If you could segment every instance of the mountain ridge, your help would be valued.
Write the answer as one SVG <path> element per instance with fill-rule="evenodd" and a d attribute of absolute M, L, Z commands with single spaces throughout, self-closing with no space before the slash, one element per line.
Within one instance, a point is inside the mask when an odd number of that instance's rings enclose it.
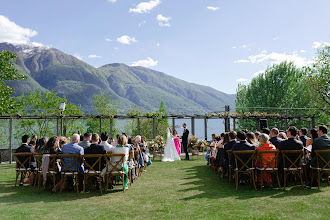
<path fill-rule="evenodd" d="M 116 63 L 106 64 L 97 68 L 90 65 L 82 61 L 55 48 L 20 45 L 14 45 L 7 43 L 0 43 L 0 51 L 7 50 L 17 54 L 19 61 L 15 65 L 20 72 L 26 75 L 29 79 L 18 81 L 13 81 L 7 82 L 8 85 L 14 87 L 17 95 L 35 90 L 39 90 L 43 92 L 50 91 L 54 91 L 61 97 L 65 96 L 69 102 L 82 105 L 82 110 L 90 108 L 90 104 L 94 94 L 103 91 L 107 94 L 112 96 L 112 99 L 118 101 L 121 112 L 127 112 L 132 106 L 136 106 L 146 111 L 154 111 L 158 109 L 161 101 L 165 102 L 169 113 L 178 114 L 190 114 L 188 113 L 202 114 L 210 112 L 223 110 L 223 105 L 229 105 L 234 106 L 236 94 L 227 94 L 207 86 L 190 83 L 164 73 L 143 67 L 135 67 L 120 63 Z"/>

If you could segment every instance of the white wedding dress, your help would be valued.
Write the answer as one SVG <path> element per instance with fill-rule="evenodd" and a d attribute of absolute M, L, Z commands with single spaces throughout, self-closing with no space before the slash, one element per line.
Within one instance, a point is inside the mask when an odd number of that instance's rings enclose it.
<path fill-rule="evenodd" d="M 167 128 L 167 141 L 164 150 L 164 156 L 162 160 L 164 162 L 169 162 L 167 161 L 173 162 L 171 161 L 176 161 L 180 160 L 180 158 L 177 152 L 172 135 L 170 134 L 170 130 L 171 129 Z"/>

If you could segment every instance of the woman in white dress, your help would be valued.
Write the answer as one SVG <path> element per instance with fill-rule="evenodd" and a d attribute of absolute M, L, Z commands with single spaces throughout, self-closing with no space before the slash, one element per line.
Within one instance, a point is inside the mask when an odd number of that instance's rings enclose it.
<path fill-rule="evenodd" d="M 172 161 L 176 161 L 180 160 L 180 158 L 177 152 L 172 135 L 171 136 L 170 128 L 167 128 L 167 141 L 164 150 L 164 156 L 162 160 L 164 162 Z"/>

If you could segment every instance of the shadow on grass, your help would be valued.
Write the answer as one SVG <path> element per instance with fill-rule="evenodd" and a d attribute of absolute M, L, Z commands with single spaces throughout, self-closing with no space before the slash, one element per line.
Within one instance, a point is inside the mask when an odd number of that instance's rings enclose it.
<path fill-rule="evenodd" d="M 211 170 L 209 166 L 201 165 L 197 165 L 184 169 L 189 177 L 183 178 L 188 181 L 184 185 L 193 186 L 188 188 L 178 191 L 181 192 L 197 191 L 202 192 L 197 195 L 192 196 L 181 199 L 184 200 L 192 200 L 201 198 L 205 198 L 218 199 L 232 197 L 239 200 L 246 200 L 254 198 L 279 198 L 295 196 L 304 196 L 313 194 L 321 192 L 317 188 L 309 189 L 302 189 L 300 185 L 298 186 L 290 186 L 285 189 L 287 190 L 280 190 L 279 188 L 265 189 L 261 191 L 258 187 L 256 192 L 253 188 L 251 184 L 243 185 L 239 185 L 237 192 L 235 189 L 235 182 L 228 183 L 227 179 L 223 179 L 217 174 Z"/>

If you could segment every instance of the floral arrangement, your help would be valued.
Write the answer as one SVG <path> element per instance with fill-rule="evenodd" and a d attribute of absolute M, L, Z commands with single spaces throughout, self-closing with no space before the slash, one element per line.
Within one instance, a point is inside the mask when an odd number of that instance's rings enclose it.
<path fill-rule="evenodd" d="M 157 137 L 153 140 L 147 143 L 149 144 L 147 144 L 148 148 L 149 148 L 155 151 L 162 150 L 163 150 L 165 146 L 165 142 L 163 137 L 161 136 L 155 136 Z"/>
<path fill-rule="evenodd" d="M 260 112 L 256 112 L 250 113 L 252 112 L 236 113 L 222 112 L 220 113 L 212 113 L 207 115 L 207 116 L 212 117 L 220 117 L 227 118 L 225 117 L 239 118 L 258 117 L 279 117 L 284 116 L 278 113 L 272 113 Z"/>
<path fill-rule="evenodd" d="M 196 136 L 193 135 L 189 136 L 188 142 L 189 140 L 188 145 L 188 147 L 191 148 L 196 148 L 197 142 L 198 142 L 198 138 Z"/>
<path fill-rule="evenodd" d="M 206 140 L 200 139 L 202 140 L 198 140 L 197 144 L 195 145 L 198 150 L 201 151 L 202 151 L 208 146 L 208 142 Z"/>

